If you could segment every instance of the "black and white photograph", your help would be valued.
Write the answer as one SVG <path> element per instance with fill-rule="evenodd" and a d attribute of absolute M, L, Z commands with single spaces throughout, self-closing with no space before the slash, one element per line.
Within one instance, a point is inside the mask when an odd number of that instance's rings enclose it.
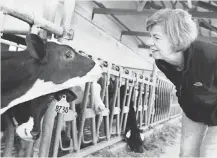
<path fill-rule="evenodd" d="M 1 157 L 122 157 L 167 158 L 217 158 L 217 0 L 0 0 L 0 17 L 1 91 L 0 122 L 1 135 Z"/>

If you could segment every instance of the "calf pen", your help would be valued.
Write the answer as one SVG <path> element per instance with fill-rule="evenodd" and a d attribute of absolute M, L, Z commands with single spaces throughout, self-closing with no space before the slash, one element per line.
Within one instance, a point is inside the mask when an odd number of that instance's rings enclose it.
<path fill-rule="evenodd" d="M 66 120 L 65 115 L 60 113 L 56 114 L 55 109 L 55 104 L 51 104 L 44 117 L 42 127 L 42 133 L 39 139 L 33 142 L 27 142 L 23 156 L 28 157 L 53 157 L 84 156 L 94 152 L 122 140 L 122 136 L 125 131 L 130 102 L 132 98 L 134 101 L 134 107 L 136 107 L 137 122 L 140 129 L 147 130 L 153 126 L 168 120 L 181 114 L 181 110 L 177 103 L 177 99 L 174 92 L 174 86 L 169 81 L 157 76 L 151 76 L 150 74 L 146 74 L 141 70 L 134 71 L 133 69 L 122 67 L 102 60 L 104 73 L 102 78 L 103 84 L 101 93 L 101 97 L 107 109 L 100 113 L 95 113 L 92 96 L 92 83 L 86 83 L 83 101 L 79 112 L 76 110 L 74 102 L 70 102 L 71 117 Z M 14 132 L 15 130 L 13 126 L 9 126 L 6 132 L 5 130 L 6 137 L 2 147 L 3 151 L 2 156 L 18 156 L 22 153 L 14 151 L 14 146 L 16 146 L 16 137 Z M 58 35 L 63 35 L 64 31 L 62 27 L 57 27 L 49 22 L 40 27 Z M 10 8 L 5 8 L 9 14 L 27 22 L 33 24 L 31 18 L 26 18 L 27 14 L 16 12 L 10 12 Z M 66 122 L 69 143 L 65 143 L 61 133 L 62 127 Z M 0 41 L 6 45 L 12 45 L 20 49 L 24 48 L 23 46 L 3 40 Z M 126 86 L 124 98 L 120 98 L 120 88 L 122 84 Z M 114 81 L 114 87 L 111 92 L 109 88 L 110 81 Z M 39 27 L 41 22 L 42 23 L 47 21 L 40 18 L 37 22 L 37 27 Z M 120 99 L 124 99 L 121 105 Z M 70 39 L 73 34 L 69 33 Z M 112 93 L 112 97 L 108 96 Z"/>

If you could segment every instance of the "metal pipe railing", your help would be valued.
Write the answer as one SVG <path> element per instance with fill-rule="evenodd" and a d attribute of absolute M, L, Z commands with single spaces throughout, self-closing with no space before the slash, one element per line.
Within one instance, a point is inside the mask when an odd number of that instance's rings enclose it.
<path fill-rule="evenodd" d="M 64 31 L 64 29 L 62 27 L 58 26 L 53 23 L 49 21 L 44 19 L 44 18 L 37 16 L 33 13 L 23 10 L 23 8 L 18 8 L 15 6 L 9 5 L 11 6 L 2 3 L 0 7 L 0 10 L 2 10 L 7 13 L 7 14 L 12 16 L 25 22 L 26 22 L 31 25 L 36 25 L 45 30 L 49 32 L 51 32 L 59 36 L 63 35 Z"/>
<path fill-rule="evenodd" d="M 0 39 L 0 43 L 2 43 L 12 46 L 23 49 L 26 49 L 26 46 L 20 45 L 16 43 L 8 41 L 9 40 Z"/>

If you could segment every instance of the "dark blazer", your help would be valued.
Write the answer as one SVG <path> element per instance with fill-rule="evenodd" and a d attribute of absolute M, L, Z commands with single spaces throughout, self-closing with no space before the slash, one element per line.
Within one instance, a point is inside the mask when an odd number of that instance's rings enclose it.
<path fill-rule="evenodd" d="M 183 71 L 177 71 L 174 66 L 162 60 L 155 60 L 157 66 L 167 77 L 176 87 L 177 91 L 177 95 L 179 103 L 187 117 L 194 121 L 198 122 L 202 122 L 208 125 L 213 126 L 217 126 L 217 44 L 212 43 L 200 40 L 196 40 L 184 53 L 184 67 Z"/>

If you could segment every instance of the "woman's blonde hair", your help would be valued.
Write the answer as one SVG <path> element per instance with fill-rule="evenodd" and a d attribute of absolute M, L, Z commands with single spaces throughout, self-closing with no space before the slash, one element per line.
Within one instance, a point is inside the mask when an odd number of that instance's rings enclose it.
<path fill-rule="evenodd" d="M 167 34 L 171 41 L 173 46 L 173 50 L 176 51 L 181 51 L 189 47 L 192 42 L 195 41 L 198 35 L 198 31 L 197 24 L 193 19 L 192 21 L 192 17 L 187 11 L 180 9 L 171 9 L 165 8 L 167 9 L 162 9 L 153 14 L 152 16 L 147 19 L 146 24 L 146 31 L 150 31 L 154 25 L 158 25 L 162 26 L 165 30 L 166 35 Z"/>

